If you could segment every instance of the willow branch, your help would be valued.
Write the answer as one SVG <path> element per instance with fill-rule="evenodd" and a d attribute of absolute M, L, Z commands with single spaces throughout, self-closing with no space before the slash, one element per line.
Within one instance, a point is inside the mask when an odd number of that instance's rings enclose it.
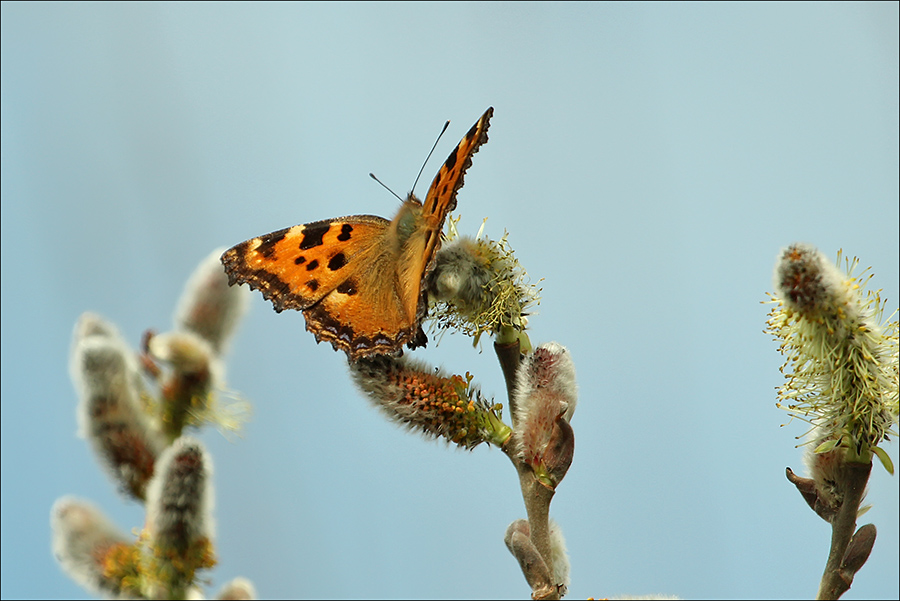
<path fill-rule="evenodd" d="M 836 600 L 850 588 L 856 570 L 845 569 L 844 560 L 856 528 L 856 520 L 872 467 L 871 463 L 847 463 L 845 467 L 846 473 L 846 492 L 842 503 L 832 523 L 832 533 L 831 546 L 826 566 L 816 599 L 821 600 Z M 874 544 L 874 533 L 870 542 Z"/>

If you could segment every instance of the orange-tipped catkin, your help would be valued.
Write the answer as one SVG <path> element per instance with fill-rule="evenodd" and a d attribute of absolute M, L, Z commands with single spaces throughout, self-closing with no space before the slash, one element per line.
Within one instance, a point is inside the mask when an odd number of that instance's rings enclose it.
<path fill-rule="evenodd" d="M 516 398 L 516 439 L 519 458 L 533 467 L 537 480 L 550 488 L 555 488 L 565 475 L 571 462 L 574 449 L 574 434 L 569 423 L 577 402 L 577 391 L 574 364 L 568 351 L 560 344 L 553 342 L 541 345 L 524 358 L 517 373 Z"/>
<path fill-rule="evenodd" d="M 495 408 L 484 401 L 479 392 L 472 387 L 469 380 L 457 375 L 447 376 L 418 362 L 384 356 L 362 359 L 351 365 L 351 375 L 361 391 L 391 419 L 434 437 L 442 437 L 464 448 L 471 449 L 484 441 L 502 447 L 512 432 L 502 421 Z"/>
<path fill-rule="evenodd" d="M 85 313 L 80 317 L 74 332 L 70 361 L 71 376 L 80 398 L 78 417 L 80 434 L 88 439 L 101 461 L 124 491 L 139 499 L 144 499 L 146 485 L 153 474 L 154 464 L 164 445 L 160 434 L 148 415 L 141 397 L 143 386 L 135 354 L 126 344 L 113 326 L 95 314 Z"/>
<path fill-rule="evenodd" d="M 228 278 L 219 259 L 225 248 L 215 250 L 198 265 L 186 284 L 175 313 L 176 328 L 196 333 L 208 342 L 216 354 L 221 355 L 226 349 L 240 319 L 246 311 L 250 295 L 249 289 L 239 286 L 228 286 Z"/>

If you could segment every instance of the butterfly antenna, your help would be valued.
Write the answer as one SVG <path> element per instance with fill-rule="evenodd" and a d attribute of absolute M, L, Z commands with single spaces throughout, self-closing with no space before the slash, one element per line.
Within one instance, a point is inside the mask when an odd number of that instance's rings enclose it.
<path fill-rule="evenodd" d="M 391 189 L 377 178 L 374 174 L 370 172 L 369 174 L 371 178 L 375 180 L 377 182 L 388 191 L 396 197 L 402 202 L 404 200 Z"/>
<path fill-rule="evenodd" d="M 450 123 L 450 120 L 447 120 L 444 125 L 435 142 L 432 148 L 428 154 L 417 176 L 413 186 L 413 190 L 414 190 L 421 175 L 424 170 L 425 166 L 432 155 L 440 139 L 447 129 Z"/>

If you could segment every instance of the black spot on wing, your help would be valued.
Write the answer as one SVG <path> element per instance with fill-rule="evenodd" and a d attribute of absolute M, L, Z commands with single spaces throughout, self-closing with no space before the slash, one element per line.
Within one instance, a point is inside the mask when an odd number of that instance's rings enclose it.
<path fill-rule="evenodd" d="M 313 292 L 314 292 L 318 289 L 319 285 L 318 281 L 314 279 L 312 279 L 306 282 L 306 286 Z"/>
<path fill-rule="evenodd" d="M 452 153 L 448 157 L 444 164 L 444 165 L 448 171 L 452 170 L 456 164 L 460 145 L 458 144 Z"/>
<path fill-rule="evenodd" d="M 295 257 L 294 263 L 297 265 L 301 265 L 306 262 L 306 260 L 305 256 L 301 255 L 296 258 Z"/>
<path fill-rule="evenodd" d="M 240 284 L 247 284 L 252 289 L 260 291 L 265 299 L 271 301 L 276 312 L 280 312 L 286 309 L 304 309 L 311 303 L 299 295 L 292 292 L 289 284 L 282 279 L 278 273 L 274 273 L 264 268 L 253 268 L 247 265 L 244 256 L 248 242 L 223 253 L 222 260 L 231 285 Z"/>
<path fill-rule="evenodd" d="M 336 288 L 336 292 L 350 296 L 354 295 L 358 292 L 355 281 L 352 279 L 349 279 L 341 284 Z"/>
<path fill-rule="evenodd" d="M 304 226 L 302 233 L 303 238 L 299 246 L 300 250 L 307 250 L 322 245 L 324 235 L 330 230 L 330 223 L 326 222 L 320 222 Z"/>
<path fill-rule="evenodd" d="M 307 271 L 312 271 L 316 269 L 319 265 L 319 264 L 318 260 L 313 260 L 308 264 L 306 266 Z"/>
<path fill-rule="evenodd" d="M 342 268 L 347 263 L 345 255 L 340 252 L 331 257 L 328 263 L 328 268 L 332 271 L 336 271 Z"/>
<path fill-rule="evenodd" d="M 343 242 L 350 240 L 353 229 L 351 224 L 346 223 L 342 225 L 340 234 L 338 234 L 337 239 Z"/>

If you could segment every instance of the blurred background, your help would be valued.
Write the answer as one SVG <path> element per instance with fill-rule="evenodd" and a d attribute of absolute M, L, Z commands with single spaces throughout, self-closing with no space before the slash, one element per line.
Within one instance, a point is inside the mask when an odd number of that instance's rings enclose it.
<path fill-rule="evenodd" d="M 543 295 L 529 332 L 534 343 L 556 340 L 571 350 L 579 377 L 575 460 L 551 507 L 567 538 L 572 572 L 570 599 L 664 592 L 688 598 L 811 598 L 827 558 L 830 532 L 784 477 L 785 466 L 804 472 L 796 440 L 806 429 L 774 406 L 782 358 L 764 328 L 772 269 L 781 247 L 807 241 L 833 258 L 839 249 L 871 266 L 891 312 L 900 298 L 898 279 L 898 3 L 756 4 L 481 4 L 72 4 L 2 3 L 2 597 L 88 598 L 57 566 L 50 552 L 49 511 L 55 499 L 70 493 L 93 501 L 126 531 L 143 526 L 143 508 L 120 497 L 75 431 L 76 396 L 67 369 L 72 328 L 84 310 L 100 312 L 136 346 L 144 329 L 166 330 L 188 274 L 211 250 L 298 223 L 351 214 L 393 215 L 399 203 L 367 176 L 371 170 L 401 195 L 408 190 L 445 119 L 452 120 L 417 188 L 421 195 L 448 153 L 488 106 L 496 107 L 488 142 L 475 157 L 458 200 L 461 232 L 474 235 L 487 216 L 486 234 L 508 240 Z M 525 515 L 514 470 L 502 452 L 482 446 L 469 453 L 408 433 L 383 419 L 350 385 L 344 356 L 314 342 L 299 312 L 277 313 L 256 292 L 228 357 L 228 385 L 254 404 L 242 437 L 228 439 L 210 427 L 199 434 L 214 456 L 219 565 L 210 573 L 210 593 L 235 576 L 249 577 L 264 598 L 528 598 L 529 589 L 502 539 L 508 523 Z M 875 465 L 868 497 L 879 540 L 845 599 L 898 598 L 898 478 Z M 476 349 L 461 335 L 447 335 L 412 355 L 459 374 L 470 370 L 486 395 L 506 401 L 502 378 L 489 342 Z M 896 441 L 885 447 L 899 467 Z"/>

